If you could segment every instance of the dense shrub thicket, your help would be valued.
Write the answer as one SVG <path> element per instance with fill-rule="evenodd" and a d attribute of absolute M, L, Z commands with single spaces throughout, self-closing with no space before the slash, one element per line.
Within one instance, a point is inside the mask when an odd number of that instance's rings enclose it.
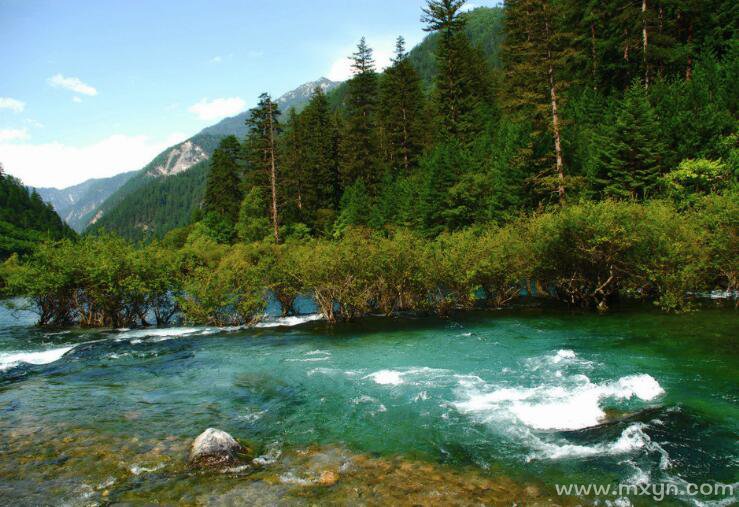
<path fill-rule="evenodd" d="M 67 240 L 43 246 L 23 263 L 14 256 L 1 267 L 5 295 L 28 296 L 43 325 L 123 326 L 165 324 L 179 311 L 187 322 L 215 325 L 232 325 L 252 322 L 262 317 L 270 291 L 281 301 L 285 313 L 291 312 L 294 299 L 301 294 L 311 295 L 328 321 L 349 320 L 371 313 L 392 314 L 407 311 L 444 315 L 456 309 L 467 309 L 477 306 L 500 307 L 518 297 L 521 287 L 537 285 L 540 293 L 575 306 L 604 309 L 619 298 L 651 299 L 667 310 L 685 309 L 688 292 L 716 289 L 737 289 L 736 258 L 737 198 L 733 195 L 704 197 L 691 209 L 679 212 L 672 203 L 658 201 L 639 203 L 613 201 L 589 202 L 518 218 L 503 226 L 487 225 L 441 235 L 432 240 L 407 229 L 376 230 L 350 227 L 340 240 L 294 239 L 278 245 L 268 241 L 229 245 L 216 242 L 202 223 L 190 228 L 187 235 L 138 248 L 115 236 L 86 237 L 77 242 Z"/>

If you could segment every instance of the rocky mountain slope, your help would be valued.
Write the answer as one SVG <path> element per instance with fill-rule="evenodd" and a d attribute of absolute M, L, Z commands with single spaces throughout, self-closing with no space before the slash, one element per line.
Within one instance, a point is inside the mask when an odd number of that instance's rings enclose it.
<path fill-rule="evenodd" d="M 68 225 L 80 233 L 94 215 L 98 207 L 112 194 L 116 191 L 137 172 L 132 171 L 105 178 L 91 179 L 77 185 L 62 189 L 52 188 L 34 188 L 43 200 L 51 204 L 55 210 Z"/>

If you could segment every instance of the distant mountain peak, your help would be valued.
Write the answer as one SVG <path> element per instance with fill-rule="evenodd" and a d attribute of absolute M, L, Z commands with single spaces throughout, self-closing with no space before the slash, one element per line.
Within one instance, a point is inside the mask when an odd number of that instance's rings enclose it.
<path fill-rule="evenodd" d="M 324 77 L 322 77 L 316 80 L 307 82 L 302 84 L 296 88 L 287 92 L 274 100 L 279 106 L 281 112 L 285 113 L 291 108 L 299 110 L 307 104 L 311 97 L 316 87 L 320 87 L 325 93 L 338 86 L 340 82 L 332 81 Z M 207 127 L 199 133 L 203 134 L 221 136 L 234 135 L 241 139 L 245 137 L 247 133 L 247 129 L 245 122 L 249 114 L 248 110 L 235 116 L 224 119 L 214 125 Z"/>

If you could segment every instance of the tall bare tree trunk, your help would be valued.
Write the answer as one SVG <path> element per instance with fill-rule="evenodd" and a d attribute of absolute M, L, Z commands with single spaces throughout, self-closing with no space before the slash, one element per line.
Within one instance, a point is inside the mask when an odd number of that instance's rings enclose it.
<path fill-rule="evenodd" d="M 594 90 L 597 90 L 597 59 L 596 40 L 596 36 L 595 25 L 592 21 L 590 26 L 591 30 L 591 46 L 592 72 L 593 86 Z"/>
<path fill-rule="evenodd" d="M 647 0 L 642 0 L 642 5 L 641 9 L 642 15 L 642 27 L 643 49 L 643 60 L 645 71 L 645 87 L 649 86 L 650 79 L 648 57 L 648 39 L 647 16 L 647 11 L 648 7 Z"/>
<path fill-rule="evenodd" d="M 276 189 L 276 169 L 275 150 L 274 137 L 273 114 L 273 106 L 271 100 L 269 102 L 269 112 L 270 146 L 271 169 L 270 173 L 271 185 L 271 198 L 272 218 L 275 242 L 279 244 L 278 215 Z"/>
<path fill-rule="evenodd" d="M 692 58 L 692 52 L 693 30 L 693 23 L 691 18 L 688 27 L 688 36 L 687 41 L 688 45 L 687 60 L 687 64 L 685 74 L 685 79 L 689 82 L 692 78 L 692 67 L 693 63 Z"/>
<path fill-rule="evenodd" d="M 545 25 L 547 40 L 547 55 L 548 75 L 551 101 L 552 123 L 552 127 L 555 145 L 556 167 L 558 180 L 558 192 L 560 204 L 564 204 L 565 198 L 564 173 L 558 110 L 558 104 L 551 49 L 549 46 L 550 30 L 548 20 Z"/>

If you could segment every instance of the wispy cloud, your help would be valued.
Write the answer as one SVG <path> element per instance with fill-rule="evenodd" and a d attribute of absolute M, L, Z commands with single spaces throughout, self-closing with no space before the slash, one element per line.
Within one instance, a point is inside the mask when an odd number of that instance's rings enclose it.
<path fill-rule="evenodd" d="M 244 111 L 246 104 L 244 100 L 238 97 L 230 98 L 218 98 L 211 100 L 204 98 L 199 101 L 188 108 L 188 111 L 196 115 L 203 120 L 217 120 L 228 116 L 232 116 Z"/>
<path fill-rule="evenodd" d="M 210 60 L 210 63 L 218 64 L 222 62 L 224 58 L 218 55 L 217 55 Z"/>
<path fill-rule="evenodd" d="M 27 139 L 29 137 L 27 128 L 22 128 L 20 129 L 0 129 L 0 142 L 9 141 L 14 141 Z"/>
<path fill-rule="evenodd" d="M 14 112 L 18 113 L 22 112 L 25 108 L 26 104 L 22 101 L 8 97 L 0 97 L 0 109 L 8 109 Z"/>
<path fill-rule="evenodd" d="M 264 51 L 260 50 L 250 50 L 247 52 L 247 56 L 251 58 L 259 58 L 263 56 L 264 56 Z"/>
<path fill-rule="evenodd" d="M 75 95 L 72 99 L 73 102 L 77 103 L 81 103 L 82 101 L 82 99 L 80 97 L 76 96 Z"/>
<path fill-rule="evenodd" d="M 85 83 L 76 77 L 66 77 L 61 74 L 56 74 L 48 79 L 48 83 L 52 86 L 66 89 L 83 95 L 94 96 L 98 93 L 94 87 Z"/>
<path fill-rule="evenodd" d="M 57 142 L 34 144 L 26 142 L 11 142 L 0 135 L 0 151 L 5 169 L 8 173 L 20 178 L 25 184 L 35 186 L 50 186 L 61 188 L 95 177 L 107 177 L 126 171 L 140 169 L 164 149 L 185 139 L 185 135 L 177 133 L 156 140 L 146 136 L 134 136 L 118 134 L 107 137 L 88 145 L 74 146 Z"/>

